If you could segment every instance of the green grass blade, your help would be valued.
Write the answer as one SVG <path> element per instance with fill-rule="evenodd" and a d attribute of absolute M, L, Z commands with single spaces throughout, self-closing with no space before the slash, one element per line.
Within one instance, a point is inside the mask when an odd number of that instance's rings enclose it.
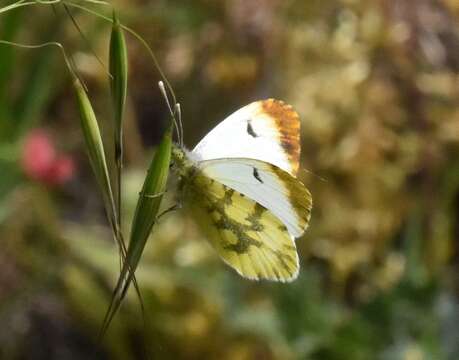
<path fill-rule="evenodd" d="M 8 84 L 13 74 L 13 70 L 15 66 L 15 49 L 10 46 L 0 46 L 0 103 L 6 103 L 6 99 L 9 94 Z M 18 11 L 5 15 L 2 19 L 2 23 L 0 27 L 0 37 L 2 40 L 13 41 L 16 35 L 21 28 L 22 11 Z"/>
<path fill-rule="evenodd" d="M 153 159 L 147 174 L 137 205 L 131 231 L 130 242 L 128 252 L 128 259 L 135 268 L 140 258 L 147 239 L 156 220 L 163 194 L 165 190 L 168 176 L 171 153 L 172 139 L 172 132 L 170 128 L 166 133 Z"/>
<path fill-rule="evenodd" d="M 10 46 L 0 46 L 0 117 L 3 121 L 0 121 L 0 136 L 6 133 L 6 126 L 11 120 L 12 116 L 9 104 L 9 97 L 8 84 L 10 84 L 10 79 L 14 73 L 15 63 L 15 49 Z M 21 11 L 17 11 L 3 16 L 0 31 L 0 38 L 8 41 L 12 41 L 21 28 L 22 13 Z"/>
<path fill-rule="evenodd" d="M 0 46 L 0 115 L 2 119 L 0 126 L 0 137 L 9 141 L 13 141 L 22 135 L 39 121 L 41 113 L 49 101 L 53 92 L 57 89 L 56 85 L 60 83 L 62 77 L 50 77 L 51 69 L 56 66 L 56 58 L 55 54 L 43 49 L 25 69 L 18 69 L 15 60 L 14 62 L 15 55 L 8 53 L 14 49 L 12 46 Z M 13 79 L 18 72 L 22 74 L 21 90 L 14 98 L 9 98 L 11 82 L 9 80 L 10 75 Z M 39 34 L 39 38 L 47 39 L 56 33 L 61 28 L 62 22 L 58 19 L 53 19 L 49 27 L 52 30 L 46 31 L 42 34 Z M 5 31 L 6 38 L 1 37 L 2 40 L 13 40 L 16 33 L 13 29 L 9 29 L 9 31 Z M 7 14 L 6 18 L 13 17 L 5 26 L 15 26 L 14 17 L 15 13 Z"/>
<path fill-rule="evenodd" d="M 128 70 L 127 51 L 125 38 L 115 11 L 113 14 L 113 23 L 110 41 L 109 58 L 109 68 L 111 76 L 110 81 L 114 111 L 116 130 L 117 128 L 117 134 L 121 134 L 122 128 L 122 121 L 126 100 L 127 88 Z"/>
<path fill-rule="evenodd" d="M 127 274 L 129 274 L 128 279 L 129 284 L 133 282 L 140 301 L 143 314 L 143 303 L 139 288 L 134 273 L 135 268 L 132 267 L 132 263 L 126 256 L 127 252 L 116 209 L 104 148 L 97 120 L 89 99 L 79 79 L 74 76 L 74 85 L 77 96 L 78 107 L 80 115 L 81 125 L 90 161 L 96 178 L 102 192 L 107 215 L 113 234 L 115 240 L 119 247 L 121 264 L 122 264 L 120 279 L 125 279 Z"/>
<path fill-rule="evenodd" d="M 124 246 L 119 236 L 120 232 L 118 226 L 117 215 L 115 210 L 115 206 L 105 154 L 104 148 L 97 120 L 89 99 L 79 79 L 74 78 L 74 87 L 76 91 L 81 127 L 85 141 L 88 154 L 92 168 L 98 183 L 102 191 L 104 203 L 109 221 L 121 251 Z"/>
<path fill-rule="evenodd" d="M 109 51 L 109 57 L 110 83 L 115 125 L 115 142 L 114 146 L 115 154 L 114 153 L 117 171 L 116 178 L 117 189 L 116 193 L 118 218 L 119 223 L 121 223 L 121 211 L 122 207 L 121 202 L 122 175 L 123 159 L 123 125 L 122 125 L 124 110 L 126 101 L 128 74 L 128 60 L 125 38 L 115 11 L 113 11 L 113 20 Z"/>
<path fill-rule="evenodd" d="M 151 162 L 141 193 L 140 193 L 132 226 L 129 245 L 125 262 L 112 297 L 111 303 L 107 311 L 100 333 L 100 337 L 103 336 L 126 294 L 144 249 L 146 242 L 157 219 L 158 213 L 168 177 L 172 142 L 172 127 L 165 134 Z"/>

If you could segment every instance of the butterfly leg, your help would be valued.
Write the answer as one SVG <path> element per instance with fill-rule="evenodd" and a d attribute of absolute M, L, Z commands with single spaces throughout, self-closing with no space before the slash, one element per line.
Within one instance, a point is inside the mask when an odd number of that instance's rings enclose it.
<path fill-rule="evenodd" d="M 161 213 L 158 215 L 157 220 L 161 219 L 160 218 L 168 213 L 178 210 L 182 208 L 182 204 L 180 203 L 178 203 L 174 205 L 165 210 Z"/>

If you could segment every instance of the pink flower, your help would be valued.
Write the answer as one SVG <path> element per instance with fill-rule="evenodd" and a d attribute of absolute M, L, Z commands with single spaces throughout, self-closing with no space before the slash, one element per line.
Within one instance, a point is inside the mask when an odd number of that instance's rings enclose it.
<path fill-rule="evenodd" d="M 21 163 L 24 173 L 30 178 L 36 181 L 42 182 L 49 185 L 58 185 L 64 183 L 73 177 L 75 170 L 75 163 L 71 157 L 64 155 L 57 155 L 54 143 L 48 134 L 44 130 L 38 129 L 29 133 L 26 137 L 23 147 Z"/>

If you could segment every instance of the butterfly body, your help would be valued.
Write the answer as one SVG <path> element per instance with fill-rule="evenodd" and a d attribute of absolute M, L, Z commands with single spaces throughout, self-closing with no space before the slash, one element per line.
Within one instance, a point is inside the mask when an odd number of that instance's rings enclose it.
<path fill-rule="evenodd" d="M 243 276 L 252 279 L 264 279 L 280 281 L 290 281 L 296 278 L 299 268 L 299 262 L 294 239 L 304 233 L 309 220 L 312 203 L 310 194 L 301 182 L 294 177 L 298 168 L 299 144 L 299 123 L 296 113 L 289 107 L 275 100 L 266 100 L 249 104 L 225 120 L 203 139 L 191 153 L 175 145 L 172 152 L 173 168 L 179 178 L 179 189 L 183 202 L 223 260 Z M 218 138 L 222 138 L 224 142 L 234 144 L 231 148 L 218 145 Z M 277 118 L 273 118 L 273 112 L 277 107 Z M 282 131 L 276 130 L 276 126 L 280 126 Z M 292 119 L 290 128 L 286 125 Z M 284 128 L 278 124 L 284 122 Z M 243 149 L 238 148 L 239 142 Z M 271 151 L 273 156 L 269 157 Z"/>

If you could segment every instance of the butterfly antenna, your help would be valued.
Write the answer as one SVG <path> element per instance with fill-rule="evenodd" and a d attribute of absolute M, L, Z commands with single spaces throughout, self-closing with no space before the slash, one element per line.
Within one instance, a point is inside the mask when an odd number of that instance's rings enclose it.
<path fill-rule="evenodd" d="M 184 133 L 183 128 L 181 107 L 180 103 L 175 104 L 175 108 L 177 116 L 177 121 L 179 126 L 180 132 L 180 139 L 179 137 L 180 146 L 183 147 L 184 145 Z"/>
<path fill-rule="evenodd" d="M 176 120 L 175 113 L 172 109 L 163 81 L 158 81 L 158 86 L 165 100 L 171 116 L 172 116 L 175 129 L 179 143 L 180 143 L 181 135 L 179 127 Z M 176 103 L 175 107 L 178 105 Z"/>
<path fill-rule="evenodd" d="M 306 169 L 301 169 L 301 171 L 312 175 L 313 176 L 324 182 L 328 182 L 328 180 L 327 179 L 322 177 L 311 171 Z"/>
<path fill-rule="evenodd" d="M 158 86 L 165 100 L 170 113 L 173 117 L 174 114 L 172 108 L 170 104 L 169 98 L 166 91 L 163 81 L 159 81 L 158 84 Z"/>

